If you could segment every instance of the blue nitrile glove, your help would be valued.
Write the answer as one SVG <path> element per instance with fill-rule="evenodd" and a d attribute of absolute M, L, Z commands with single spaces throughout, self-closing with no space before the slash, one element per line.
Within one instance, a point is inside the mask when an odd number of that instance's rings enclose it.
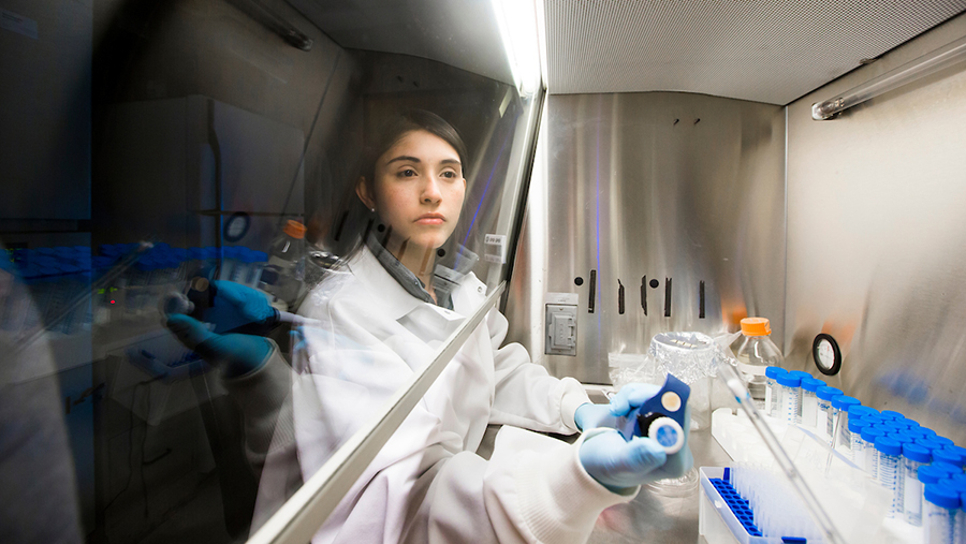
<path fill-rule="evenodd" d="M 685 421 L 683 427 L 685 434 L 685 446 L 675 454 L 667 455 L 658 442 L 650 438 L 636 437 L 626 443 L 619 432 L 609 430 L 587 438 L 580 448 L 579 457 L 585 469 L 598 482 L 614 491 L 668 478 L 681 477 L 693 464 L 693 457 L 687 445 L 690 423 L 690 405 L 685 410 Z M 624 386 L 610 401 L 610 411 L 614 416 L 623 417 L 655 395 L 662 387 L 653 384 L 634 383 Z"/>
<path fill-rule="evenodd" d="M 193 350 L 211 364 L 220 368 L 225 378 L 237 377 L 259 368 L 264 365 L 272 350 L 272 345 L 269 340 L 256 336 L 241 334 L 219 334 L 209 331 L 205 325 L 190 316 L 182 314 L 172 314 L 166 317 L 165 326 L 173 332 L 186 347 Z"/>
<path fill-rule="evenodd" d="M 617 418 L 629 412 L 629 399 L 637 400 L 640 396 L 644 398 L 636 406 L 640 405 L 659 391 L 660 387 L 649 384 L 631 383 L 623 387 L 613 399 L 619 399 L 617 406 L 612 398 L 609 404 L 601 404 L 585 403 L 579 406 L 574 415 L 574 421 L 580 431 L 601 427 L 617 428 Z"/>
<path fill-rule="evenodd" d="M 599 427 L 606 427 L 615 428 L 617 421 L 617 416 L 612 414 L 609 404 L 604 404 L 584 403 L 578 407 L 574 414 L 574 420 L 578 430 L 583 431 Z"/>
<path fill-rule="evenodd" d="M 597 481 L 612 491 L 619 492 L 623 488 L 632 488 L 645 483 L 659 479 L 651 475 L 666 463 L 667 457 L 663 447 L 653 438 L 635 437 L 630 441 L 625 441 L 617 429 L 606 429 L 586 439 L 580 446 L 579 458 L 586 471 Z"/>

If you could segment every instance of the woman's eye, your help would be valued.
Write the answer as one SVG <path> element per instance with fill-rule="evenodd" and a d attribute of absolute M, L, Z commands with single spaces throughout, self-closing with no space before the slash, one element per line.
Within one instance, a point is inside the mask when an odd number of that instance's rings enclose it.
<path fill-rule="evenodd" d="M 455 172 L 451 171 L 447 171 L 442 173 L 442 176 L 448 178 L 457 178 L 457 174 Z"/>
<path fill-rule="evenodd" d="M 399 173 L 400 176 L 405 177 L 412 177 L 417 175 L 417 174 L 414 170 L 410 169 L 405 169 Z"/>

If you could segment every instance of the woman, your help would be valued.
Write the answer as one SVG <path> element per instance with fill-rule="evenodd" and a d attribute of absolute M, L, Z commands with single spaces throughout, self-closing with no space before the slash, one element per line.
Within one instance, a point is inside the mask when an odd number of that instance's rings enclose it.
<path fill-rule="evenodd" d="M 503 345 L 508 321 L 494 308 L 473 333 L 319 530 L 312 542 L 584 542 L 602 509 L 634 498 L 641 483 L 682 474 L 692 464 L 688 448 L 670 456 L 652 439 L 636 438 L 628 443 L 609 425 L 655 394 L 657 386 L 635 384 L 623 388 L 609 406 L 592 405 L 577 380 L 550 377 L 543 367 L 532 363 L 520 344 Z M 303 339 L 293 353 L 292 403 L 283 406 L 262 477 L 260 500 L 264 506 L 279 502 L 291 492 L 291 466 L 296 460 L 303 479 L 309 479 L 352 434 L 368 421 L 414 372 L 431 361 L 436 349 L 485 299 L 485 285 L 471 273 L 460 276 L 445 271 L 447 290 L 434 280 L 438 250 L 447 243 L 458 223 L 465 193 L 466 149 L 454 128 L 432 113 L 417 111 L 400 116 L 381 131 L 379 141 L 367 150 L 367 165 L 354 190 L 370 216 L 361 242 L 342 268 L 312 290 L 299 312 L 314 324 L 302 328 Z M 266 378 L 282 368 L 275 345 L 266 341 L 246 360 L 257 369 L 240 375 L 232 392 L 278 390 L 283 380 Z M 503 424 L 489 461 L 475 454 L 487 424 Z M 190 338 L 169 318 L 168 324 L 189 346 L 212 345 L 211 333 Z M 571 434 L 589 428 L 573 445 L 531 431 Z M 272 418 L 249 418 L 265 428 Z M 241 342 L 223 341 L 226 351 Z M 208 359 L 220 358 L 208 348 Z"/>
<path fill-rule="evenodd" d="M 607 408 L 593 406 L 576 380 L 551 378 L 543 367 L 531 363 L 525 349 L 516 343 L 502 347 L 508 322 L 495 308 L 475 331 L 318 533 L 315 542 L 581 542 L 586 540 L 599 513 L 608 506 L 632 499 L 639 483 L 678 473 L 690 464 L 686 452 L 666 466 L 663 450 L 648 438 L 626 443 L 614 430 L 586 434 L 573 445 L 522 429 L 567 434 L 613 419 Z M 467 185 L 461 168 L 467 163 L 465 147 L 454 127 L 429 112 L 412 111 L 396 119 L 381 131 L 380 141 L 368 151 L 367 167 L 354 190 L 376 220 L 361 248 L 348 260 L 346 276 L 316 288 L 300 309 L 302 314 L 323 324 L 307 329 L 303 364 L 312 378 L 319 411 L 296 410 L 296 434 L 304 478 L 310 476 L 351 433 L 419 368 L 431 361 L 435 350 L 464 318 L 475 310 L 485 297 L 485 286 L 471 273 L 462 277 L 451 292 L 439 289 L 434 277 L 437 250 L 449 240 L 459 220 Z M 613 406 L 622 414 L 650 397 L 657 388 L 640 386 L 625 388 Z M 475 454 L 488 423 L 503 424 L 490 461 Z"/>

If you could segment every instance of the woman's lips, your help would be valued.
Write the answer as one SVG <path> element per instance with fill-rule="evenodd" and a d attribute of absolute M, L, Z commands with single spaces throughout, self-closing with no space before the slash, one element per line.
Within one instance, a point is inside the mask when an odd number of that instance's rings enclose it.
<path fill-rule="evenodd" d="M 426 225 L 441 225 L 445 220 L 443 216 L 436 214 L 427 214 L 418 218 L 416 221 L 417 224 Z"/>

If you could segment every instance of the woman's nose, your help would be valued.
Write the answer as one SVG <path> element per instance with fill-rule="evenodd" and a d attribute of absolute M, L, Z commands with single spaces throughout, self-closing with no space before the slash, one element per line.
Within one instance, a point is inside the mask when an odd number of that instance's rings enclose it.
<path fill-rule="evenodd" d="M 423 190 L 421 196 L 421 201 L 425 203 L 430 203 L 434 204 L 439 202 L 442 197 L 438 181 L 430 177 L 423 186 Z"/>

